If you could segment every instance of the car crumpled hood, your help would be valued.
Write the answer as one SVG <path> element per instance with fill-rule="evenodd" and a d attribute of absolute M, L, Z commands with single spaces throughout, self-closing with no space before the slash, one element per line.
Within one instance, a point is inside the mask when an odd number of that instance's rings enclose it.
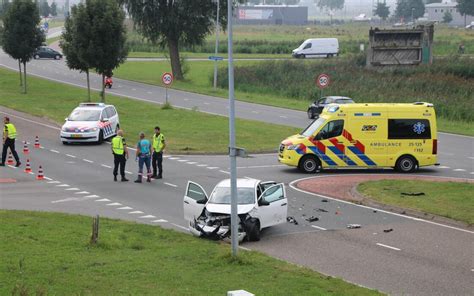
<path fill-rule="evenodd" d="M 207 211 L 213 213 L 230 214 L 231 212 L 231 208 L 230 204 L 214 204 L 210 203 L 206 205 L 206 207 Z M 255 206 L 254 204 L 246 204 L 244 205 L 238 205 L 238 214 L 245 214 L 251 211 Z"/>

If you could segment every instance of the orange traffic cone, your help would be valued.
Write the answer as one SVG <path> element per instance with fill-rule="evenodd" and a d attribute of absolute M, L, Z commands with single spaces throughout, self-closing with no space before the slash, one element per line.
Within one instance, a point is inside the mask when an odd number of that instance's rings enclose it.
<path fill-rule="evenodd" d="M 31 160 L 27 159 L 26 166 L 24 170 L 25 173 L 30 173 L 32 171 L 30 163 L 30 161 Z"/>
<path fill-rule="evenodd" d="M 36 178 L 38 180 L 43 180 L 44 178 L 43 170 L 41 165 L 40 164 Z"/>
<path fill-rule="evenodd" d="M 26 141 L 24 141 L 23 153 L 26 155 L 29 154 L 29 149 L 28 145 Z"/>
<path fill-rule="evenodd" d="M 9 155 L 7 160 L 7 164 L 9 165 L 13 165 L 14 163 L 13 156 L 10 150 Z"/>
<path fill-rule="evenodd" d="M 40 148 L 40 145 L 39 138 L 40 137 L 36 136 L 34 146 L 36 148 Z"/>

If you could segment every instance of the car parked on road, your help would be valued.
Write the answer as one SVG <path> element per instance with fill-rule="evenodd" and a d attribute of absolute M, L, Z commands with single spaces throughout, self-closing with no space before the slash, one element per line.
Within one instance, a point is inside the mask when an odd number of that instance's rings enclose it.
<path fill-rule="evenodd" d="M 309 119 L 313 119 L 319 116 L 322 112 L 325 106 L 329 104 L 346 104 L 355 103 L 352 99 L 348 97 L 338 96 L 326 96 L 328 97 L 323 97 L 318 100 L 313 102 L 308 108 L 307 113 Z"/>
<path fill-rule="evenodd" d="M 103 103 L 81 103 L 79 107 L 75 108 L 69 116 L 65 119 L 66 121 L 62 127 L 60 134 L 60 137 L 63 144 L 68 144 L 72 142 L 94 142 L 101 143 L 106 139 L 116 135 L 120 125 L 119 122 L 119 117 L 115 107 L 112 105 L 107 105 Z"/>
<path fill-rule="evenodd" d="M 50 59 L 60 60 L 63 56 L 61 53 L 53 49 L 46 46 L 41 46 L 34 52 L 33 57 L 35 59 L 45 58 Z"/>
<path fill-rule="evenodd" d="M 258 241 L 260 238 L 260 233 L 261 229 L 286 222 L 287 214 L 287 199 L 284 184 L 271 181 L 265 182 L 254 179 L 237 179 L 237 192 L 238 214 L 239 219 L 238 234 L 239 242 L 246 238 L 251 241 Z M 184 214 L 185 220 L 189 222 L 189 228 L 192 234 L 196 236 L 206 237 L 212 239 L 224 239 L 230 236 L 231 229 L 230 224 L 231 207 L 230 178 L 217 183 L 209 198 L 202 186 L 189 180 L 183 202 Z"/>

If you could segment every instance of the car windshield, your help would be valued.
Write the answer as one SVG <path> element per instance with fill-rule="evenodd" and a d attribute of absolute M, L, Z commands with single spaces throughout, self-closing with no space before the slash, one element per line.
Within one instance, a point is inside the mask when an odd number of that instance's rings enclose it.
<path fill-rule="evenodd" d="M 340 104 L 345 104 L 354 103 L 354 101 L 350 99 L 338 99 L 334 102 Z"/>
<path fill-rule="evenodd" d="M 68 118 L 69 121 L 98 121 L 100 117 L 100 110 L 87 110 L 81 109 L 79 110 L 74 110 L 70 115 Z"/>
<path fill-rule="evenodd" d="M 301 132 L 301 135 L 308 137 L 314 134 L 314 132 L 318 129 L 325 123 L 325 119 L 320 117 L 319 118 L 311 123 L 306 129 Z"/>
<path fill-rule="evenodd" d="M 217 187 L 213 192 L 209 200 L 209 203 L 218 204 L 230 204 L 231 198 L 230 187 Z M 237 188 L 237 204 L 251 204 L 255 203 L 255 193 L 253 188 Z"/>

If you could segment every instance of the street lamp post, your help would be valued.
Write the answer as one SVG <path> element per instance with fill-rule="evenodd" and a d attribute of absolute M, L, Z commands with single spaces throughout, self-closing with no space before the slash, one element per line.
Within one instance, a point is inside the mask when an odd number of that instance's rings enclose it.
<path fill-rule="evenodd" d="M 219 39 L 219 20 L 220 4 L 220 0 L 216 0 L 217 7 L 216 24 L 215 31 L 216 29 L 216 34 L 215 53 L 215 57 L 219 56 L 218 55 Z M 215 91 L 217 87 L 217 76 L 218 64 L 217 57 L 214 62 L 214 70 L 213 87 Z"/>

